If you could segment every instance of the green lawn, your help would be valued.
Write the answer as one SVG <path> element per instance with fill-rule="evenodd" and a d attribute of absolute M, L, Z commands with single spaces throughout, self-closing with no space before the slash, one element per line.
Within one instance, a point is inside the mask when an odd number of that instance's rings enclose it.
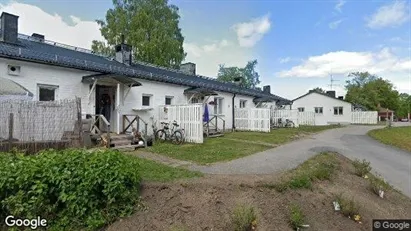
<path fill-rule="evenodd" d="M 172 158 L 194 162 L 200 164 L 208 164 L 223 161 L 227 161 L 239 158 L 259 152 L 272 148 L 272 146 L 246 142 L 251 141 L 274 144 L 282 144 L 297 138 L 299 135 L 306 134 L 310 134 L 333 128 L 340 127 L 336 125 L 331 125 L 329 126 L 302 126 L 298 128 L 285 128 L 273 130 L 269 133 L 249 132 L 237 132 L 224 134 L 224 137 L 205 139 L 204 144 L 192 144 L 176 145 L 169 143 L 155 143 L 152 147 L 148 147 L 146 150 L 150 152 L 161 154 Z"/>
<path fill-rule="evenodd" d="M 190 178 L 202 176 L 202 174 L 198 172 L 193 172 L 182 168 L 178 168 L 167 166 L 150 160 L 134 157 L 138 159 L 140 166 L 138 170 L 143 180 L 148 181 L 153 181 L 164 182 L 179 179 L 186 178 Z"/>
<path fill-rule="evenodd" d="M 342 127 L 338 125 L 327 125 L 325 126 L 301 126 L 297 128 L 284 128 L 272 130 L 270 133 L 256 132 L 236 132 L 227 134 L 223 137 L 238 139 L 254 141 L 263 142 L 273 144 L 282 144 L 290 141 L 296 138 L 301 135 L 310 134 L 318 132 L 329 129 Z"/>
<path fill-rule="evenodd" d="M 392 145 L 411 152 L 411 127 L 395 127 L 393 128 L 386 128 L 374 130 L 371 130 L 368 134 L 368 135 L 381 142 L 385 144 Z"/>
<path fill-rule="evenodd" d="M 200 164 L 205 164 L 236 159 L 242 157 L 262 151 L 272 147 L 264 145 L 256 144 L 250 144 L 246 142 L 229 140 L 223 137 L 221 138 L 215 138 L 205 139 L 203 144 L 190 144 L 176 145 L 169 143 L 156 143 L 151 147 L 146 148 L 148 151 L 168 156 L 172 158 L 191 161 Z"/>

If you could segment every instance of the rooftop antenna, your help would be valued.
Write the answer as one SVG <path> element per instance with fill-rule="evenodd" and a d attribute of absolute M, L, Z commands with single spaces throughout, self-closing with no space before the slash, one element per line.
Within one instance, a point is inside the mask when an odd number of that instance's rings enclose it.
<path fill-rule="evenodd" d="M 330 86 L 330 90 L 333 90 L 333 86 L 338 86 L 340 85 L 334 84 L 334 82 L 338 82 L 339 80 L 334 79 L 332 73 L 329 73 L 330 77 L 330 84 L 327 86 Z"/>

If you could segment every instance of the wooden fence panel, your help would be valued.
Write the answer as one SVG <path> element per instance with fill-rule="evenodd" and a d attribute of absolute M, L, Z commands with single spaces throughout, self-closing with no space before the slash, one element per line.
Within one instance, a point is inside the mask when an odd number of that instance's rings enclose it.
<path fill-rule="evenodd" d="M 236 108 L 235 111 L 235 124 L 236 130 L 251 131 L 266 132 L 270 132 L 270 109 L 266 108 Z"/>
<path fill-rule="evenodd" d="M 376 111 L 354 111 L 352 112 L 352 116 L 351 123 L 354 124 L 377 124 L 378 122 L 378 112 Z"/>
<path fill-rule="evenodd" d="M 180 127 L 185 130 L 185 141 L 189 142 L 198 143 L 203 143 L 203 104 L 188 104 L 186 105 L 167 105 L 159 107 L 159 122 L 166 122 L 171 123 L 176 120 Z M 156 125 L 159 126 L 160 124 Z"/>

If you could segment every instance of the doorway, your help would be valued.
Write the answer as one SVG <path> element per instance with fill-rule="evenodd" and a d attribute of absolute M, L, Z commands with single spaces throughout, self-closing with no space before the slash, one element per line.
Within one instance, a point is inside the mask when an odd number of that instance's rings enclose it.
<path fill-rule="evenodd" d="M 95 106 L 96 104 L 95 110 L 96 108 L 95 114 L 99 114 L 104 115 L 104 116 L 110 124 L 112 128 L 111 131 L 114 127 L 115 118 L 115 102 L 116 88 L 115 86 L 97 85 L 96 86 L 96 94 L 95 101 L 96 99 Z M 107 127 L 103 124 L 102 125 L 98 125 L 102 130 L 103 131 L 108 131 Z"/>

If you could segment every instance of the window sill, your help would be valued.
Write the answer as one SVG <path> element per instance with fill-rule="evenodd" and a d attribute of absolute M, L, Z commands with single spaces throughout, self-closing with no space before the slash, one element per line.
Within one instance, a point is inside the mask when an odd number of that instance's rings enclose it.
<path fill-rule="evenodd" d="M 146 107 L 144 106 L 140 108 L 134 108 L 131 110 L 136 111 L 147 111 L 155 109 L 154 108 L 147 106 Z"/>

